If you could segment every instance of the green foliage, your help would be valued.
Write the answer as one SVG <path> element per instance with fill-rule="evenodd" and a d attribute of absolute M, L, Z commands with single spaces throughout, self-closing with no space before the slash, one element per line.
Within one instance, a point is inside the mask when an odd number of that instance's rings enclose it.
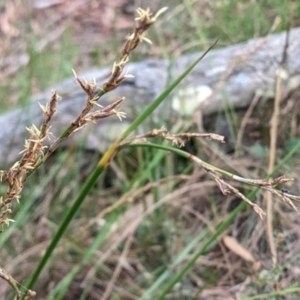
<path fill-rule="evenodd" d="M 68 163 L 67 153 L 61 153 L 60 160 L 51 170 L 40 173 L 33 181 L 42 178 L 37 185 L 30 185 L 25 192 L 22 205 L 18 208 L 14 217 L 15 222 L 0 235 L 0 247 L 10 253 L 11 258 L 17 255 L 14 232 L 17 228 L 24 239 L 21 243 L 27 243 L 25 238 L 32 234 L 34 227 L 25 225 L 31 220 L 39 223 L 39 211 L 45 209 L 42 204 L 45 199 L 35 200 L 44 195 L 44 191 L 51 181 L 56 181 L 57 188 L 47 192 L 54 195 L 49 208 L 48 218 L 57 224 L 47 223 L 52 230 L 51 235 L 55 233 L 52 242 L 28 286 L 32 286 L 47 263 L 52 264 L 59 258 L 52 254 L 60 240 L 69 251 L 72 258 L 78 255 L 78 261 L 72 267 L 66 276 L 59 281 L 49 294 L 47 299 L 63 299 L 74 279 L 88 264 L 96 265 L 96 270 L 112 276 L 112 272 L 108 270 L 103 271 L 104 266 L 95 260 L 93 255 L 96 251 L 105 247 L 105 241 L 110 237 L 110 226 L 122 218 L 122 211 L 130 209 L 131 204 L 114 211 L 107 216 L 105 225 L 92 234 L 93 239 L 86 250 L 85 245 L 78 245 L 77 232 L 80 236 L 80 226 L 85 226 L 79 220 L 88 222 L 89 218 L 95 214 L 99 206 L 99 198 L 103 198 L 110 203 L 121 197 L 120 190 L 125 193 L 148 182 L 155 182 L 166 176 L 171 175 L 173 170 L 181 172 L 185 167 L 175 154 L 167 161 L 165 153 L 157 148 L 154 153 L 148 148 L 137 160 L 138 169 L 127 169 L 126 163 L 122 169 L 127 177 L 123 184 L 118 191 L 105 185 L 105 176 L 99 177 L 104 170 L 96 167 L 81 191 L 82 183 L 78 175 L 82 171 L 76 163 L 82 158 L 76 157 L 71 173 L 65 176 L 63 172 Z M 185 280 L 188 273 L 196 264 L 198 258 L 208 253 L 217 243 L 225 230 L 230 226 L 245 207 L 244 201 L 230 212 L 225 219 L 217 220 L 217 224 L 209 224 L 191 236 L 183 233 L 182 250 L 172 252 L 176 230 L 180 231 L 180 226 L 175 222 L 171 212 L 163 206 L 156 209 L 153 214 L 141 222 L 136 232 L 139 242 L 140 257 L 144 263 L 139 282 L 127 289 L 141 299 L 165 299 L 170 291 L 178 284 Z M 193 15 L 196 1 L 184 1 L 184 13 L 169 19 L 166 27 L 170 35 L 170 39 L 176 35 L 177 46 L 197 42 L 196 46 L 192 46 L 181 53 L 205 49 L 212 39 L 219 38 L 219 46 L 237 43 L 255 37 L 268 34 L 277 15 L 282 21 L 276 30 L 285 29 L 289 20 L 288 1 L 274 0 L 258 1 L 248 1 L 231 0 L 227 1 L 211 1 L 212 20 L 204 15 Z M 62 42 L 57 50 L 50 46 L 39 52 L 35 48 L 35 38 L 29 42 L 27 52 L 31 59 L 27 69 L 21 69 L 13 83 L 13 89 L 18 91 L 20 104 L 25 104 L 32 92 L 32 83 L 36 84 L 41 90 L 70 75 L 69 70 L 76 65 L 78 50 L 71 38 L 71 29 L 63 33 Z M 135 120 L 130 128 L 121 136 L 124 138 L 137 128 L 167 96 L 191 69 L 172 85 L 140 116 Z M 300 144 L 298 138 L 288 140 L 285 146 L 285 157 L 276 167 L 276 172 L 285 164 L 293 159 L 293 155 L 299 152 Z M 271 293 L 246 299 L 270 299 L 275 296 L 299 292 L 299 287 L 293 286 L 277 293 Z M 211 272 L 205 267 L 200 275 L 206 278 L 208 284 L 216 284 L 220 274 Z M 267 157 L 267 147 L 256 145 L 250 148 L 251 153 L 260 157 Z M 165 56 L 170 56 L 167 42 L 160 31 L 156 33 Z M 153 198 L 157 200 L 164 194 L 163 188 L 157 187 L 152 190 Z M 4 82 L 0 88 L 4 99 L 11 90 L 11 86 Z M 95 49 L 92 53 L 95 63 L 100 60 L 105 51 Z M 235 133 L 238 129 L 231 110 L 227 117 Z M 295 23 L 300 17 L 300 4 L 295 2 Z M 91 289 L 94 283 L 88 283 L 81 297 Z M 122 299 L 122 292 L 114 291 L 115 299 Z M 0 109 L 5 110 L 8 103 L 3 100 Z M 70 222 L 75 223 L 77 227 L 66 229 Z M 256 192 L 248 195 L 250 199 L 255 196 Z M 81 206 L 83 201 L 87 201 L 88 206 Z M 70 201 L 78 196 L 74 204 Z M 92 189 L 97 180 L 97 188 Z M 144 201 L 144 211 L 148 207 Z M 177 189 L 174 184 L 170 189 Z M 212 234 L 211 225 L 215 230 Z M 114 46 L 113 51 L 119 48 Z"/>

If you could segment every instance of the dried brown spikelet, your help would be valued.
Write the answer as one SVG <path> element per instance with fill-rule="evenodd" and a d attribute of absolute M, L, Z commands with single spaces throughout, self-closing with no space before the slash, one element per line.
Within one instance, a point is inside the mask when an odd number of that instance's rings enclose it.
<path fill-rule="evenodd" d="M 12 222 L 7 217 L 11 212 L 11 201 L 19 201 L 23 186 L 28 176 L 42 164 L 54 151 L 62 141 L 81 128 L 88 122 L 92 122 L 115 115 L 121 120 L 126 117 L 126 113 L 116 110 L 125 98 L 120 98 L 113 103 L 103 108 L 97 101 L 106 93 L 118 87 L 123 80 L 132 76 L 126 73 L 122 75 L 125 66 L 128 62 L 130 52 L 139 44 L 140 40 L 148 40 L 142 36 L 142 33 L 152 25 L 160 14 L 167 9 L 163 8 L 153 17 L 149 9 L 145 10 L 141 9 L 137 10 L 138 17 L 135 19 L 138 21 L 133 34 L 128 39 L 121 53 L 121 58 L 119 62 L 113 64 L 111 76 L 102 86 L 97 93 L 97 83 L 95 79 L 89 80 L 80 80 L 73 69 L 74 76 L 76 81 L 87 95 L 87 98 L 85 106 L 79 115 L 61 135 L 51 143 L 49 147 L 44 145 L 45 139 L 50 137 L 50 123 L 57 110 L 57 104 L 60 99 L 59 95 L 54 91 L 49 102 L 46 106 L 39 104 L 44 116 L 41 126 L 38 128 L 34 125 L 27 128 L 30 135 L 25 141 L 24 150 L 21 151 L 23 157 L 11 167 L 9 171 L 0 171 L 0 181 L 4 180 L 9 185 L 6 194 L 1 198 L 0 205 L 0 224 Z M 94 107 L 99 107 L 100 109 L 92 111 Z"/>

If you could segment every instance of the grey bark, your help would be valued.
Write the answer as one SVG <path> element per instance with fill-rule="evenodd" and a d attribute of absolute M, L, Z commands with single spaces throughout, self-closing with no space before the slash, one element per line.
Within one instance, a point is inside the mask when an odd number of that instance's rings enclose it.
<path fill-rule="evenodd" d="M 159 127 L 170 121 L 171 116 L 179 117 L 194 112 L 198 106 L 203 115 L 209 115 L 223 109 L 228 104 L 237 107 L 247 107 L 256 93 L 266 97 L 274 96 L 276 76 L 285 44 L 286 32 L 278 34 L 273 34 L 264 38 L 253 39 L 247 42 L 221 49 L 213 50 L 204 58 L 158 110 L 154 117 Z M 68 142 L 81 143 L 84 139 L 86 148 L 103 151 L 112 140 L 128 125 L 130 121 L 164 90 L 166 86 L 185 70 L 201 53 L 199 53 L 178 58 L 171 62 L 160 60 L 148 60 L 136 63 L 130 63 L 126 69 L 134 78 L 124 81 L 120 87 L 101 98 L 100 104 L 105 105 L 125 95 L 126 101 L 121 110 L 127 112 L 127 118 L 120 122 L 118 118 L 112 117 L 100 121 L 96 124 L 89 125 L 83 130 L 76 132 Z M 16 109 L 0 116 L 0 165 L 9 164 L 15 161 L 19 153 L 23 148 L 24 142 L 28 135 L 25 127 L 32 124 L 39 126 L 43 117 L 38 102 L 45 104 L 50 98 L 52 90 L 48 90 L 33 97 L 27 107 Z M 58 106 L 58 111 L 52 123 L 52 131 L 56 137 L 74 120 L 84 106 L 86 96 L 72 77 L 53 88 L 63 97 Z M 289 43 L 285 68 L 285 72 L 281 74 L 284 79 L 285 92 L 295 89 L 300 83 L 300 27 L 290 30 Z M 110 73 L 110 68 L 101 68 L 78 75 L 82 78 L 96 78 L 100 86 L 108 77 Z"/>

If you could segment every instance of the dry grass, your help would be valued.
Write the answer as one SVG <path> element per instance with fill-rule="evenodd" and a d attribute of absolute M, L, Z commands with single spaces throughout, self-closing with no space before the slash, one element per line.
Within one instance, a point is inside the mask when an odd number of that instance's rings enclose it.
<path fill-rule="evenodd" d="M 186 170 L 183 161 L 169 154 L 162 168 L 158 162 L 156 172 L 147 167 L 157 158 L 156 152 L 128 152 L 126 156 L 118 155 L 115 161 L 121 160 L 121 164 L 115 164 L 99 185 L 106 187 L 106 191 L 94 190 L 63 241 L 56 250 L 56 258 L 47 272 L 40 278 L 37 290 L 39 299 L 44 299 L 75 266 L 79 265 L 80 269 L 63 299 L 78 299 L 86 292 L 86 299 L 111 299 L 138 299 L 166 269 L 176 274 L 207 241 L 205 234 L 214 234 L 219 226 L 240 203 L 240 198 L 248 202 L 254 209 L 243 210 L 235 218 L 232 224 L 196 262 L 186 278 L 179 282 L 169 295 L 169 299 L 241 299 L 245 296 L 269 293 L 268 299 L 275 299 L 275 292 L 288 290 L 299 280 L 299 217 L 286 203 L 294 209 L 298 210 L 291 200 L 297 200 L 298 190 L 288 191 L 276 185 L 288 182 L 281 176 L 276 180 L 251 180 L 247 178 L 263 178 L 267 172 L 267 157 L 252 155 L 249 150 L 245 157 L 225 155 L 209 141 L 200 140 L 197 145 L 197 156 L 189 156 L 196 163 L 193 172 Z M 41 193 L 44 202 L 34 204 L 35 210 L 23 230 L 15 228 L 7 247 L 2 246 L 1 256 L 7 263 L 1 277 L 9 282 L 11 273 L 17 281 L 21 282 L 31 273 L 45 248 L 65 210 L 71 205 L 63 199 L 70 199 L 77 193 L 81 178 L 78 183 L 70 177 L 62 187 L 56 183 L 63 180 L 67 173 L 78 173 L 78 162 L 83 157 L 69 150 L 68 157 L 53 175 L 46 193 Z M 53 93 L 52 104 L 44 110 L 45 120 L 39 131 L 34 129 L 23 158 L 17 166 L 5 174 L 10 186 L 6 199 L 18 199 L 21 186 L 25 181 L 33 166 L 40 165 L 40 159 L 46 156 L 42 144 L 31 141 L 43 141 L 48 134 L 49 124 L 58 97 Z M 299 114 L 294 115 L 294 122 L 289 122 L 289 116 L 300 96 L 296 94 L 282 102 L 278 97 L 277 121 L 271 127 L 274 136 L 284 136 L 286 143 L 290 137 L 287 133 L 292 131 L 296 137 L 299 129 Z M 88 95 L 87 105 L 64 139 L 87 122 L 117 114 L 114 106 L 91 112 L 97 90 L 93 82 L 76 79 Z M 263 193 L 259 192 L 254 203 L 248 195 L 251 185 L 260 187 L 279 197 L 284 203 L 275 202 L 271 219 L 273 226 L 268 232 L 273 237 L 272 242 L 267 242 L 267 227 L 263 221 L 259 221 L 255 213 L 264 214 L 260 207 L 265 208 Z M 249 126 L 255 123 L 260 134 L 264 135 L 265 124 L 254 122 L 263 109 L 272 115 L 273 108 L 266 108 L 259 104 L 249 113 L 241 112 L 240 118 L 244 120 L 242 130 L 250 135 L 255 131 Z M 83 264 L 79 263 L 100 229 L 104 229 L 105 220 L 113 220 L 103 243 L 95 251 L 93 257 Z M 187 135 L 173 135 L 159 129 L 138 137 L 133 142 L 139 142 L 143 139 L 155 138 L 184 143 L 194 151 L 193 145 L 186 141 Z M 295 187 L 299 181 L 299 161 L 295 159 L 287 162 L 280 170 L 295 178 Z M 125 61 L 121 59 L 104 89 L 118 85 Z M 284 150 L 280 144 L 269 148 L 275 161 L 269 165 L 269 171 L 275 167 Z M 187 245 L 195 238 L 196 242 L 192 248 L 175 263 Z M 137 172 L 140 180 L 132 181 L 127 178 Z M 176 16 L 185 6 L 179 6 L 171 13 Z M 223 180 L 224 168 L 230 179 L 229 183 Z M 51 148 L 50 155 L 58 146 L 57 140 Z M 228 196 L 224 197 L 216 187 L 216 182 L 222 192 Z M 175 40 L 170 47 L 179 46 Z M 207 165 L 205 161 L 213 162 L 213 166 Z M 81 171 L 87 167 L 82 165 Z M 277 135 L 274 129 L 278 127 Z M 16 180 L 10 180 L 12 175 Z M 10 249 L 15 249 L 12 255 Z M 4 213 L 3 220 L 7 217 Z"/>

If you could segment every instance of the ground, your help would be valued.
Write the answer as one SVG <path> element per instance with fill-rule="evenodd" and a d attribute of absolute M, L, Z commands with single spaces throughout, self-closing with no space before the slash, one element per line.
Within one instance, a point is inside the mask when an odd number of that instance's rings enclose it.
<path fill-rule="evenodd" d="M 299 215 L 285 204 L 273 200 L 271 223 L 275 249 L 272 254 L 266 219 L 261 220 L 253 210 L 234 195 L 224 196 L 204 169 L 193 165 L 172 154 L 165 156 L 150 149 L 131 151 L 117 156 L 109 169 L 88 197 L 57 248 L 49 265 L 36 284 L 37 299 L 127 299 L 161 299 L 163 292 L 175 279 L 176 283 L 168 294 L 167 299 L 298 299 L 300 291 L 299 282 Z M 125 1 L 43 0 L 29 1 L 13 0 L 0 5 L 0 36 L 2 43 L 0 54 L 0 89 L 2 96 L 0 106 L 1 112 L 27 103 L 32 95 L 72 75 L 71 68 L 79 72 L 102 66 L 108 66 L 116 61 L 127 34 L 132 31 L 135 5 L 143 6 L 147 1 Z M 175 58 L 183 54 L 206 49 L 218 37 L 218 47 L 230 45 L 271 32 L 285 30 L 289 19 L 292 26 L 300 25 L 300 7 L 298 2 L 266 1 L 262 4 L 255 1 L 203 1 L 170 1 L 169 12 L 163 15 L 148 34 L 153 43 L 152 47 L 144 46 L 131 58 L 138 61 L 147 57 Z M 2 267 L 22 285 L 34 269 L 73 201 L 98 158 L 98 154 L 70 148 L 63 148 L 33 177 L 27 180 L 21 201 L 14 214 L 15 224 L 4 230 L 0 237 Z M 271 119 L 274 102 L 271 98 L 268 108 L 258 107 L 251 117 L 247 133 L 254 141 L 248 145 L 244 155 L 239 156 L 204 141 L 188 143 L 185 149 L 217 167 L 248 178 L 266 178 L 271 155 L 275 155 L 275 167 L 279 168 L 276 174 L 299 178 L 299 157 L 292 156 L 293 146 L 299 144 L 299 136 L 295 128 L 299 128 L 299 113 L 292 119 L 282 113 L 279 123 L 280 144 L 272 150 L 269 133 L 271 127 L 264 121 Z M 263 193 L 237 182 L 231 184 L 265 209 L 267 196 Z M 245 111 L 234 111 L 226 120 L 237 133 Z M 0 284 L 4 298 L 12 291 L 4 280 Z M 165 1 L 152 1 L 154 11 L 165 5 Z M 256 146 L 255 139 L 264 139 L 263 146 Z M 179 278 L 185 268 L 190 268 L 188 273 Z M 114 206 L 120 200 L 122 205 Z M 274 252 L 277 257 L 274 264 Z"/>

